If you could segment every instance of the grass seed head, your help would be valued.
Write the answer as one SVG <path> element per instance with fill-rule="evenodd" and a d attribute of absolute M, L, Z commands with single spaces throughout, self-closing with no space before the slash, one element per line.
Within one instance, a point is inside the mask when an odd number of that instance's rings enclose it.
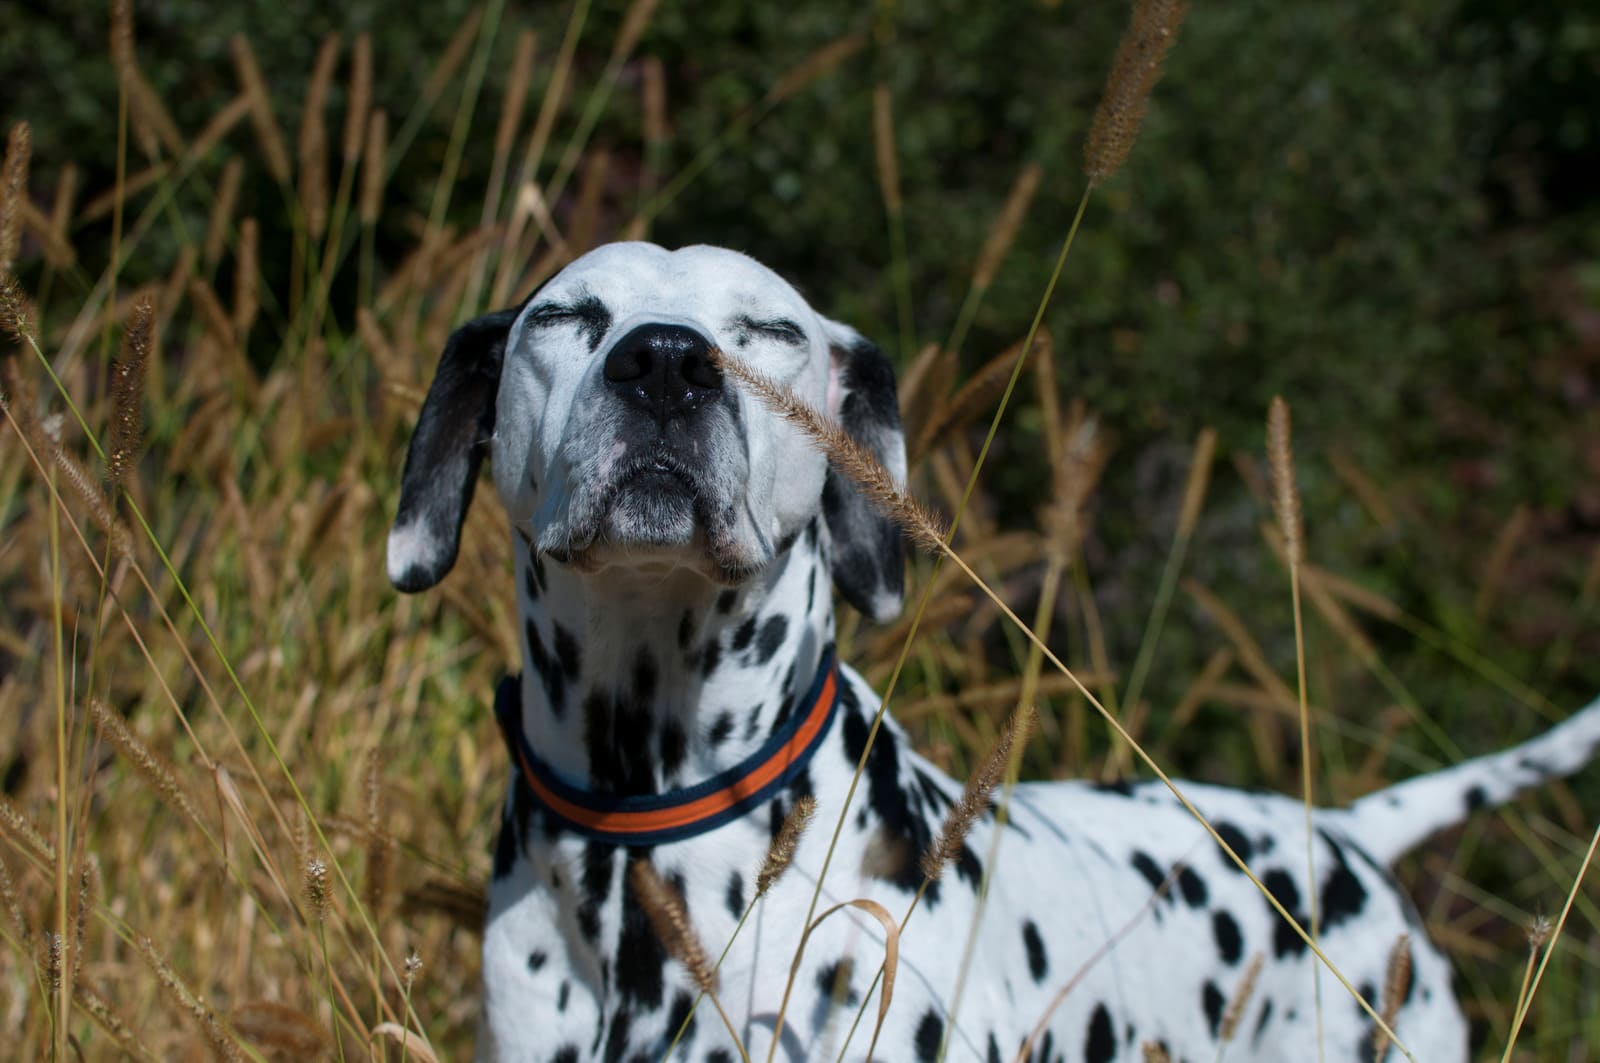
<path fill-rule="evenodd" d="M 28 173 L 32 147 L 31 128 L 28 123 L 19 121 L 12 126 L 9 132 L 3 165 L 0 169 L 0 281 L 10 277 L 20 243 L 23 212 L 27 195 Z"/>
<path fill-rule="evenodd" d="M 1139 133 L 1151 92 L 1159 78 L 1161 66 L 1187 11 L 1185 0 L 1135 0 L 1130 23 L 1119 44 L 1101 100 L 1093 116 L 1085 150 L 1086 170 L 1092 182 L 1097 184 L 1113 176 L 1125 161 Z"/>
<path fill-rule="evenodd" d="M 118 358 L 112 363 L 110 383 L 112 412 L 107 451 L 107 479 L 113 486 L 121 483 L 137 457 L 143 434 L 143 393 L 147 364 L 152 353 L 155 309 L 154 301 L 148 294 L 135 299 L 129 313 Z"/>
<path fill-rule="evenodd" d="M 1219 1040 L 1223 1043 L 1230 1042 L 1233 1038 L 1247 1006 L 1252 996 L 1265 959 L 1264 953 L 1257 952 L 1252 957 L 1238 984 L 1225 1010 L 1219 1031 Z"/>
<path fill-rule="evenodd" d="M 629 875 L 634 894 L 667 952 L 688 970 L 701 991 L 711 994 L 716 992 L 717 984 L 716 971 L 690 922 L 678 892 L 662 878 L 659 872 L 647 860 L 636 860 L 631 865 Z"/>
<path fill-rule="evenodd" d="M 816 812 L 817 802 L 813 796 L 805 795 L 798 800 L 785 818 L 777 834 L 770 844 L 756 879 L 756 897 L 763 896 L 790 866 L 801 838 Z"/>
<path fill-rule="evenodd" d="M 1281 396 L 1275 396 L 1269 408 L 1268 423 L 1268 447 L 1273 486 L 1274 507 L 1291 565 L 1298 566 L 1303 558 L 1303 535 L 1300 504 L 1293 467 L 1291 418 L 1288 405 Z"/>
<path fill-rule="evenodd" d="M 972 824 L 990 809 L 993 792 L 1005 775 L 1015 746 L 1019 738 L 1025 743 L 1034 719 L 1034 711 L 1031 704 L 1017 707 L 1002 729 L 986 758 L 969 777 L 959 800 L 949 808 L 940 831 L 922 854 L 921 869 L 928 881 L 937 881 L 942 875 L 944 868 L 959 855 Z"/>

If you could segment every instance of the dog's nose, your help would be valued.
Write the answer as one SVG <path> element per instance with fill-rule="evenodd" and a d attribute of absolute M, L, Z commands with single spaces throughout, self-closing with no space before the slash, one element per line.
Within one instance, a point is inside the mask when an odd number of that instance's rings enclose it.
<path fill-rule="evenodd" d="M 605 378 L 615 390 L 633 404 L 663 420 L 687 414 L 720 393 L 723 376 L 710 361 L 708 340 L 694 329 L 675 324 L 644 324 L 633 329 L 618 341 L 607 356 L 604 365 Z"/>

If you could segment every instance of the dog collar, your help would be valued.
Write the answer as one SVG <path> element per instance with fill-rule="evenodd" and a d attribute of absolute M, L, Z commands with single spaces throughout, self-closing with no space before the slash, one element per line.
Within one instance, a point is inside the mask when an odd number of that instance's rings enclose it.
<path fill-rule="evenodd" d="M 795 712 L 757 751 L 740 763 L 696 785 L 653 795 L 617 796 L 576 787 L 560 779 L 550 767 L 534 753 L 523 731 L 519 676 L 507 676 L 497 691 L 495 712 L 519 777 L 546 810 L 569 828 L 593 840 L 629 846 L 655 845 L 698 836 L 741 816 L 783 788 L 803 769 L 831 728 L 840 680 L 832 646 L 825 650 L 815 679 L 802 704 L 804 711 Z"/>

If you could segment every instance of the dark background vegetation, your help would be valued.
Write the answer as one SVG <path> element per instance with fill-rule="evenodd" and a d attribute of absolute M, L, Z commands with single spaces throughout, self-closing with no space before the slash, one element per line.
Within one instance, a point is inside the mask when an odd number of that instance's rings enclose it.
<path fill-rule="evenodd" d="M 1200 0 L 1190 12 L 1128 166 L 1095 195 L 1048 316 L 1064 399 L 1081 399 L 1115 440 L 1086 553 L 1114 662 L 1132 661 L 1170 540 L 1192 438 L 1207 424 L 1221 433 L 1217 476 L 1186 571 L 1236 605 L 1284 676 L 1294 675 L 1287 582 L 1257 530 L 1267 512 L 1249 490 L 1271 395 L 1290 400 L 1312 560 L 1378 591 L 1564 708 L 1600 691 L 1600 629 L 1593 606 L 1600 558 L 1600 8 L 1570 3 Z M 635 55 L 663 60 L 671 128 L 661 172 L 672 175 L 806 54 L 852 30 L 868 34 L 868 47 L 768 116 L 687 187 L 654 223 L 658 243 L 717 243 L 746 250 L 795 280 L 817 306 L 873 335 L 904 364 L 918 345 L 947 337 L 984 238 L 1018 171 L 1036 161 L 1046 173 L 1039 197 L 961 352 L 974 369 L 1024 335 L 1083 187 L 1081 144 L 1127 11 L 1121 3 L 766 4 L 667 1 L 657 11 Z M 373 34 L 377 100 L 398 124 L 470 4 L 170 2 L 138 6 L 139 63 L 184 130 L 198 130 L 238 88 L 227 45 L 233 33 L 248 34 L 291 142 L 313 58 L 325 33 Z M 112 185 L 117 92 L 100 5 L 11 2 L 0 7 L 0 118 L 33 122 L 35 201 L 45 202 L 63 160 L 78 164 L 88 195 Z M 1386 663 L 1469 752 L 1487 751 L 1537 727 L 1500 689 L 1412 634 L 1377 624 L 1369 630 Z M 452 203 L 462 226 L 476 225 L 516 30 L 540 31 L 533 100 L 539 99 L 569 12 L 565 5 L 512 6 L 505 14 Z M 421 129 L 387 190 L 378 261 L 392 265 L 413 246 L 449 141 L 452 90 Z M 872 91 L 881 81 L 893 91 L 916 333 L 909 349 L 898 329 L 888 230 L 872 152 Z M 984 498 L 1003 528 L 1031 522 L 1046 473 L 1036 404 L 1024 401 L 1008 416 Z M 604 229 L 615 233 L 639 205 L 643 160 L 638 64 L 630 61 L 591 141 L 612 153 Z M 1219 641 L 1202 612 L 1181 593 L 1148 691 L 1155 730 Z M 1230 780 L 1246 742 L 1227 718 L 1211 712 L 1188 734 L 1167 739 L 1182 772 Z M 558 154 L 605 63 L 626 5 L 597 0 L 578 49 L 574 95 L 552 141 Z M 1370 722 L 1389 695 L 1354 663 L 1313 687 L 1318 702 L 1355 721 Z M 253 165 L 239 213 L 280 217 L 281 191 Z M 155 234 L 125 273 L 129 284 L 165 275 L 175 250 Z M 73 235 L 81 257 L 102 262 L 110 228 L 103 221 Z M 288 258 L 289 229 L 263 229 L 263 262 Z M 354 287 L 335 290 L 334 322 L 351 328 Z M 1383 504 L 1362 497 L 1334 465 L 1361 470 Z M 205 206 L 180 194 L 172 209 L 203 230 Z M 253 152 L 246 122 L 229 135 L 229 154 Z M 1489 561 L 1506 527 L 1522 527 L 1499 566 Z M 274 357 L 275 338 L 260 329 L 251 356 Z"/>

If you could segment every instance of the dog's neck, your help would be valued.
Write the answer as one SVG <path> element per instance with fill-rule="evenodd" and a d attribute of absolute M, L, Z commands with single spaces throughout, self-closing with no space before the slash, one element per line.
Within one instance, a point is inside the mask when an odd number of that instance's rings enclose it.
<path fill-rule="evenodd" d="M 797 711 L 834 636 L 831 588 L 823 538 L 814 521 L 785 552 L 738 589 L 723 588 L 684 568 L 653 575 L 580 572 L 524 549 L 517 563 L 524 667 L 521 689 L 523 730 L 534 752 L 569 783 L 598 792 L 626 795 L 653 794 L 694 784 L 740 763 Z"/>

